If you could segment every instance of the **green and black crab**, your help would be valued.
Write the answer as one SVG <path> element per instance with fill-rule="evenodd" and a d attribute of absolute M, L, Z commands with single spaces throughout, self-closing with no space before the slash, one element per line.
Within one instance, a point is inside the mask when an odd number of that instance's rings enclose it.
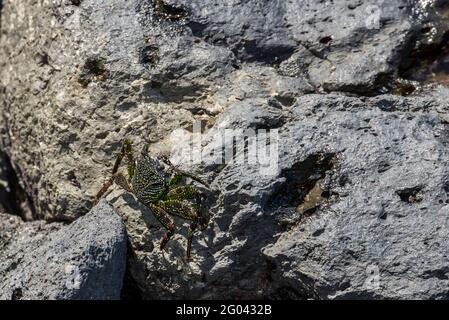
<path fill-rule="evenodd" d="M 167 230 L 165 235 L 160 244 L 160 249 L 162 250 L 175 232 L 175 225 L 170 215 L 182 218 L 191 222 L 188 230 L 187 241 L 187 260 L 191 260 L 191 246 L 194 233 L 198 226 L 205 228 L 207 222 L 202 216 L 200 211 L 201 201 L 201 195 L 198 189 L 192 184 L 182 184 L 183 179 L 187 177 L 208 187 L 207 183 L 204 182 L 193 174 L 180 170 L 173 166 L 167 158 L 160 158 L 160 161 L 169 166 L 169 171 L 162 169 L 158 161 L 150 157 L 148 151 L 148 145 L 143 148 L 140 156 L 135 158 L 133 153 L 131 141 L 124 138 L 120 152 L 117 157 L 112 171 L 112 175 L 96 195 L 97 202 L 106 192 L 114 182 L 128 192 L 132 193 L 140 202 L 147 206 L 160 222 Z M 118 170 L 124 157 L 126 157 L 128 176 Z"/>

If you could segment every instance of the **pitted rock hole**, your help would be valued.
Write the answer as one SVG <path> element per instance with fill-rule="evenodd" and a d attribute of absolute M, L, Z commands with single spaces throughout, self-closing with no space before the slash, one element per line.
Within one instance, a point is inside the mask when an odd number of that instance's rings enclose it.
<path fill-rule="evenodd" d="M 317 207 L 318 203 L 310 204 L 306 203 L 309 198 L 313 203 L 317 199 L 326 198 L 327 193 L 323 192 L 320 186 L 320 182 L 329 170 L 333 169 L 337 161 L 335 153 L 317 153 L 309 156 L 303 161 L 295 163 L 291 168 L 283 170 L 281 174 L 286 180 L 282 185 L 277 188 L 268 201 L 268 206 L 275 210 L 281 208 L 295 208 L 303 213 Z"/>

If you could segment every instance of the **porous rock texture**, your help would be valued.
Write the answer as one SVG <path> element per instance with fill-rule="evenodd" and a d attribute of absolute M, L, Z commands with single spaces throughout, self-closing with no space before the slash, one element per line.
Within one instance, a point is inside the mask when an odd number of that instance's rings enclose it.
<path fill-rule="evenodd" d="M 237 163 L 189 165 L 184 158 L 180 166 L 196 172 L 210 183 L 211 190 L 204 189 L 204 213 L 210 221 L 206 229 L 195 234 L 192 263 L 185 262 L 185 226 L 169 243 L 165 252 L 157 248 L 165 232 L 150 211 L 116 186 L 107 197 L 126 224 L 131 249 L 128 255 L 129 272 L 143 298 L 308 298 L 325 299 L 354 298 L 447 298 L 449 263 L 447 258 L 448 228 L 448 89 L 442 86 L 422 87 L 411 77 L 423 52 L 442 50 L 448 29 L 444 1 L 370 0 L 315 1 L 307 0 L 284 1 L 118 0 L 32 0 L 22 1 L 2 0 L 0 61 L 1 101 L 0 147 L 8 156 L 23 189 L 32 200 L 36 219 L 73 221 L 90 210 L 93 196 L 108 176 L 123 137 L 128 136 L 137 148 L 148 142 L 154 155 L 182 148 L 183 142 L 169 137 L 178 128 L 188 137 L 195 119 L 202 121 L 204 148 L 215 145 L 223 129 L 279 129 L 278 165 L 272 175 L 261 174 L 260 167 Z"/>
<path fill-rule="evenodd" d="M 64 225 L 60 223 L 47 223 L 40 221 L 25 223 L 18 217 L 4 214 L 0 215 L 0 299 L 110 299 L 119 299 L 126 265 L 126 231 L 121 219 L 110 205 L 103 201 L 90 212 L 70 225 Z"/>

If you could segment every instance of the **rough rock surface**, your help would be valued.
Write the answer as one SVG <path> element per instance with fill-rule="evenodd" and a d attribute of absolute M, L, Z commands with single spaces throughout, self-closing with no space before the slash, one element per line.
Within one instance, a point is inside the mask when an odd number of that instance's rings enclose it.
<path fill-rule="evenodd" d="M 432 99 L 428 97 L 407 99 L 390 96 L 380 96 L 363 102 L 356 98 L 326 96 L 322 97 L 313 96 L 301 98 L 298 107 L 293 111 L 296 116 L 292 124 L 282 129 L 287 131 L 281 153 L 291 160 L 285 159 L 286 171 L 299 170 L 301 178 L 301 164 L 317 152 L 337 156 L 332 171 L 325 174 L 323 184 L 327 200 L 309 217 L 294 223 L 275 242 L 262 249 L 263 254 L 273 263 L 273 282 L 281 288 L 302 289 L 304 285 L 312 287 L 315 295 L 322 298 L 344 298 L 447 299 L 447 281 L 449 274 L 446 243 L 449 235 L 449 194 L 448 190 L 449 168 L 449 129 L 447 119 L 449 90 L 444 89 L 440 99 Z M 281 183 L 279 188 L 288 190 L 294 187 L 294 177 L 287 177 L 287 182 Z M 314 116 L 300 119 L 308 112 L 312 112 Z"/>
<path fill-rule="evenodd" d="M 125 217 L 134 253 L 131 259 L 132 271 L 147 298 L 165 297 L 220 298 L 230 297 L 325 298 L 447 298 L 448 265 L 446 244 L 449 234 L 449 195 L 447 186 L 449 177 L 449 151 L 447 118 L 449 90 L 441 87 L 429 96 L 408 98 L 386 95 L 365 99 L 336 95 L 304 95 L 291 107 L 279 109 L 241 104 L 226 110 L 206 136 L 206 141 L 219 134 L 220 123 L 225 120 L 227 128 L 267 127 L 267 119 L 273 120 L 275 112 L 285 115 L 284 123 L 279 129 L 279 172 L 273 176 L 261 175 L 258 166 L 230 164 L 220 168 L 217 173 L 208 167 L 217 197 L 209 197 L 211 219 L 208 228 L 194 240 L 195 262 L 190 264 L 184 263 L 185 239 L 178 235 L 169 243 L 167 252 L 161 253 L 157 246 L 164 233 L 149 211 L 118 189 L 107 197 Z M 320 197 L 315 203 L 307 203 L 309 194 L 317 183 L 320 189 Z M 300 213 L 294 208 L 302 205 L 308 209 Z"/>
<path fill-rule="evenodd" d="M 0 299 L 119 299 L 120 295 L 125 268 L 126 256 L 126 233 L 123 223 L 112 207 L 103 201 L 85 216 L 80 218 L 75 222 L 66 226 L 60 223 L 46 223 L 42 221 L 23 223 L 19 217 L 4 214 L 0 215 Z"/>
<path fill-rule="evenodd" d="M 133 251 L 128 255 L 130 273 L 145 298 L 355 298 L 447 298 L 447 240 L 448 146 L 448 91 L 444 88 L 418 90 L 404 98 L 420 86 L 412 75 L 421 54 L 443 48 L 448 25 L 443 1 L 371 0 L 315 1 L 307 0 L 285 1 L 84 0 L 80 1 L 4 0 L 1 20 L 0 73 L 1 84 L 0 147 L 9 155 L 19 181 L 33 202 L 36 217 L 52 220 L 73 220 L 90 210 L 93 196 L 105 180 L 124 136 L 132 138 L 137 147 L 149 142 L 153 154 L 181 147 L 182 143 L 168 139 L 172 130 L 182 128 L 187 138 L 194 120 L 202 120 L 206 146 L 214 145 L 222 129 L 279 129 L 279 171 L 271 176 L 260 175 L 259 167 L 238 164 L 189 166 L 212 184 L 204 207 L 210 220 L 208 228 L 194 238 L 194 263 L 185 263 L 185 237 L 177 234 L 163 253 L 157 249 L 164 232 L 152 213 L 116 187 L 107 197 L 124 219 Z M 424 67 L 434 62 L 431 56 Z"/>
<path fill-rule="evenodd" d="M 437 17 L 429 23 L 429 16 L 434 15 L 436 4 L 432 2 L 386 1 L 358 1 L 317 2 L 308 0 L 259 2 L 203 1 L 86 0 L 74 2 L 67 0 L 49 1 L 45 0 L 3 1 L 1 29 L 1 80 L 3 101 L 1 146 L 11 158 L 24 189 L 33 199 L 37 216 L 52 219 L 73 219 L 90 209 L 92 197 L 102 182 L 102 176 L 126 134 L 139 142 L 156 143 L 178 127 L 188 128 L 194 119 L 202 119 L 207 127 L 211 127 L 217 115 L 237 100 L 253 100 L 262 105 L 274 96 L 290 99 L 312 91 L 330 90 L 360 92 L 367 94 L 389 89 L 394 84 L 388 80 L 398 73 L 402 58 L 419 42 L 438 42 L 445 26 Z M 432 28 L 432 34 L 421 33 L 423 27 Z"/>

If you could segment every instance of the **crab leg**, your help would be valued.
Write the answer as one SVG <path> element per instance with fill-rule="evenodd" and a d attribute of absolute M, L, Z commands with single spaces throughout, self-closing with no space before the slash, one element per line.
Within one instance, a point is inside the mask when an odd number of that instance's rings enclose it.
<path fill-rule="evenodd" d="M 166 211 L 160 207 L 159 207 L 154 204 L 150 203 L 148 206 L 156 217 L 160 222 L 167 230 L 167 231 L 162 240 L 160 246 L 160 250 L 163 250 L 165 246 L 172 236 L 174 235 L 175 231 L 175 226 L 173 222 L 169 217 Z"/>
<path fill-rule="evenodd" d="M 95 200 L 96 204 L 99 200 L 107 191 L 111 186 L 118 178 L 120 182 L 123 182 L 123 176 L 117 176 L 117 173 L 122 161 L 125 156 L 127 157 L 128 175 L 130 181 L 134 175 L 135 165 L 132 149 L 131 143 L 128 139 L 124 139 L 119 154 L 118 154 L 113 167 L 111 176 L 102 187 L 96 195 Z"/>
<path fill-rule="evenodd" d="M 167 212 L 172 215 L 180 217 L 184 219 L 192 221 L 189 227 L 187 238 L 188 241 L 187 246 L 187 257 L 186 255 L 187 260 L 191 260 L 191 249 L 194 232 L 196 230 L 199 218 L 199 215 L 197 211 L 180 201 L 176 200 L 167 200 L 160 202 L 160 206 Z"/>
<path fill-rule="evenodd" d="M 167 157 L 163 156 L 158 158 L 160 159 L 160 160 L 168 165 L 170 169 L 174 174 L 174 176 L 170 179 L 169 184 L 171 186 L 175 185 L 179 182 L 182 177 L 188 177 L 197 182 L 207 187 L 208 188 L 210 188 L 210 186 L 200 178 L 192 174 L 182 170 L 173 165 Z"/>

